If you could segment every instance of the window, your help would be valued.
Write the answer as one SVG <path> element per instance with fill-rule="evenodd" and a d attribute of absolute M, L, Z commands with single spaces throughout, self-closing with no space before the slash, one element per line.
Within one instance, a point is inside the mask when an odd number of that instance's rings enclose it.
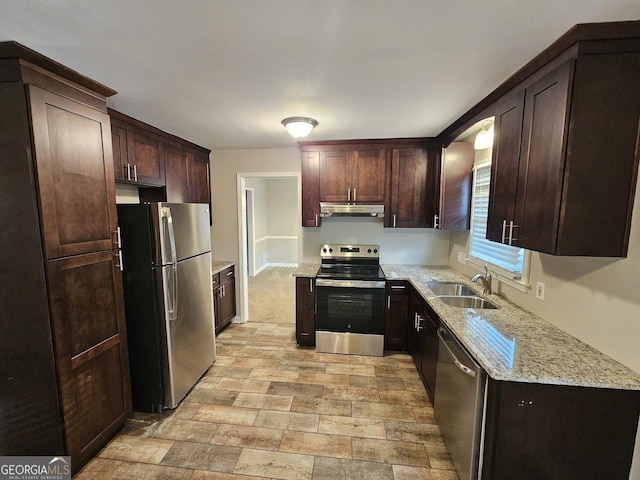
<path fill-rule="evenodd" d="M 469 250 L 469 263 L 481 267 L 486 264 L 500 276 L 502 281 L 506 281 L 511 284 L 510 280 L 520 284 L 527 283 L 528 259 L 529 255 L 527 251 L 523 249 L 487 240 L 486 235 L 491 167 L 490 162 L 475 167 L 474 172 L 474 184 L 472 202 L 471 235 Z"/>

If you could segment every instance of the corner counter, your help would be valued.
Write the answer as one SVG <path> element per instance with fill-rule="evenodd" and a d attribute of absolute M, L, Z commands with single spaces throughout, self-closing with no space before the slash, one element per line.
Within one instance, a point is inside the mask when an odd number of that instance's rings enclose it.
<path fill-rule="evenodd" d="M 599 351 L 540 318 L 495 294 L 482 296 L 489 299 L 500 308 L 494 309 L 453 308 L 441 301 L 428 287 L 428 283 L 434 281 L 457 282 L 466 284 L 480 295 L 479 286 L 471 282 L 468 278 L 448 267 L 399 265 L 381 265 L 387 279 L 408 280 L 478 362 L 494 380 L 516 382 L 629 390 L 640 390 L 640 375 Z"/>

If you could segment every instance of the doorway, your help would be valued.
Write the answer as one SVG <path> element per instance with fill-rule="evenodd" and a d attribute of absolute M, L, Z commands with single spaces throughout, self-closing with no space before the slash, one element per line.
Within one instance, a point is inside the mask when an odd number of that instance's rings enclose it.
<path fill-rule="evenodd" d="M 244 322 L 250 320 L 249 299 L 249 278 L 259 274 L 262 270 L 272 267 L 294 267 L 298 265 L 302 256 L 302 231 L 300 223 L 301 207 L 301 181 L 299 172 L 262 173 L 237 173 L 239 243 L 241 247 L 238 269 L 239 304 L 237 321 Z"/>

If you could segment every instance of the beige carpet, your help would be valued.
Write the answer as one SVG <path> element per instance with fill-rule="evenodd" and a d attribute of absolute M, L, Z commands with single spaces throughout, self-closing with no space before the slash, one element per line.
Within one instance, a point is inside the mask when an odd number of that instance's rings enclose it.
<path fill-rule="evenodd" d="M 268 267 L 255 276 L 248 278 L 249 300 L 249 321 L 253 321 L 291 325 L 295 325 L 295 279 L 292 275 L 295 269 L 294 267 Z"/>

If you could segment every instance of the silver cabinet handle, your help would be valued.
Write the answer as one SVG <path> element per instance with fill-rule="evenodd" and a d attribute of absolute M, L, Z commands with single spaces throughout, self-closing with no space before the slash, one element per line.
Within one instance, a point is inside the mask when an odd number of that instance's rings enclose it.
<path fill-rule="evenodd" d="M 137 165 L 135 164 L 133 165 L 134 175 L 134 181 L 137 182 L 138 182 L 137 171 Z"/>
<path fill-rule="evenodd" d="M 417 314 L 416 329 L 417 332 L 421 331 L 424 327 L 422 327 L 421 323 L 424 319 L 421 315 Z"/>
<path fill-rule="evenodd" d="M 356 188 L 354 188 L 353 191 L 354 192 L 353 195 L 353 200 L 354 202 L 358 201 L 356 199 Z"/>
<path fill-rule="evenodd" d="M 396 290 L 404 290 L 405 288 L 405 286 L 391 286 L 391 289 Z"/>
<path fill-rule="evenodd" d="M 348 202 L 352 201 L 351 200 L 351 190 L 352 189 L 348 188 Z"/>
<path fill-rule="evenodd" d="M 439 216 L 438 215 L 434 215 L 434 227 L 435 229 L 439 228 L 438 222 L 439 218 Z"/>
<path fill-rule="evenodd" d="M 393 228 L 397 227 L 396 226 L 396 214 L 394 214 L 393 217 Z"/>
<path fill-rule="evenodd" d="M 391 297 L 389 294 L 387 297 L 387 309 L 390 310 L 390 301 Z"/>
<path fill-rule="evenodd" d="M 313 278 L 310 278 L 309 281 L 309 289 L 310 293 L 313 293 Z"/>
<path fill-rule="evenodd" d="M 318 214 L 315 214 L 315 226 L 318 227 Z"/>
<path fill-rule="evenodd" d="M 118 267 L 121 272 L 125 271 L 124 270 L 123 253 L 121 250 L 119 250 L 113 254 L 117 257 L 118 257 Z"/>
<path fill-rule="evenodd" d="M 439 327 L 437 334 L 442 343 L 445 347 L 455 364 L 460 370 L 466 374 L 471 377 L 476 377 L 476 372 L 463 364 L 459 360 L 452 351 L 446 342 L 442 335 L 443 329 Z"/>
<path fill-rule="evenodd" d="M 230 276 L 234 274 L 233 273 L 235 272 L 231 271 L 227 273 L 226 276 Z"/>
<path fill-rule="evenodd" d="M 507 219 L 503 220 L 502 233 L 502 243 L 505 243 L 506 229 L 507 223 Z"/>
<path fill-rule="evenodd" d="M 130 181 L 131 181 L 131 164 L 127 163 L 126 166 L 127 176 L 127 180 Z"/>
<path fill-rule="evenodd" d="M 513 237 L 513 229 L 518 227 L 515 225 L 513 221 L 510 221 L 509 237 L 508 242 L 509 245 L 512 245 L 513 240 L 517 240 L 517 239 Z"/>
<path fill-rule="evenodd" d="M 416 313 L 414 313 L 414 329 L 418 330 L 417 329 L 417 320 L 418 314 Z"/>

